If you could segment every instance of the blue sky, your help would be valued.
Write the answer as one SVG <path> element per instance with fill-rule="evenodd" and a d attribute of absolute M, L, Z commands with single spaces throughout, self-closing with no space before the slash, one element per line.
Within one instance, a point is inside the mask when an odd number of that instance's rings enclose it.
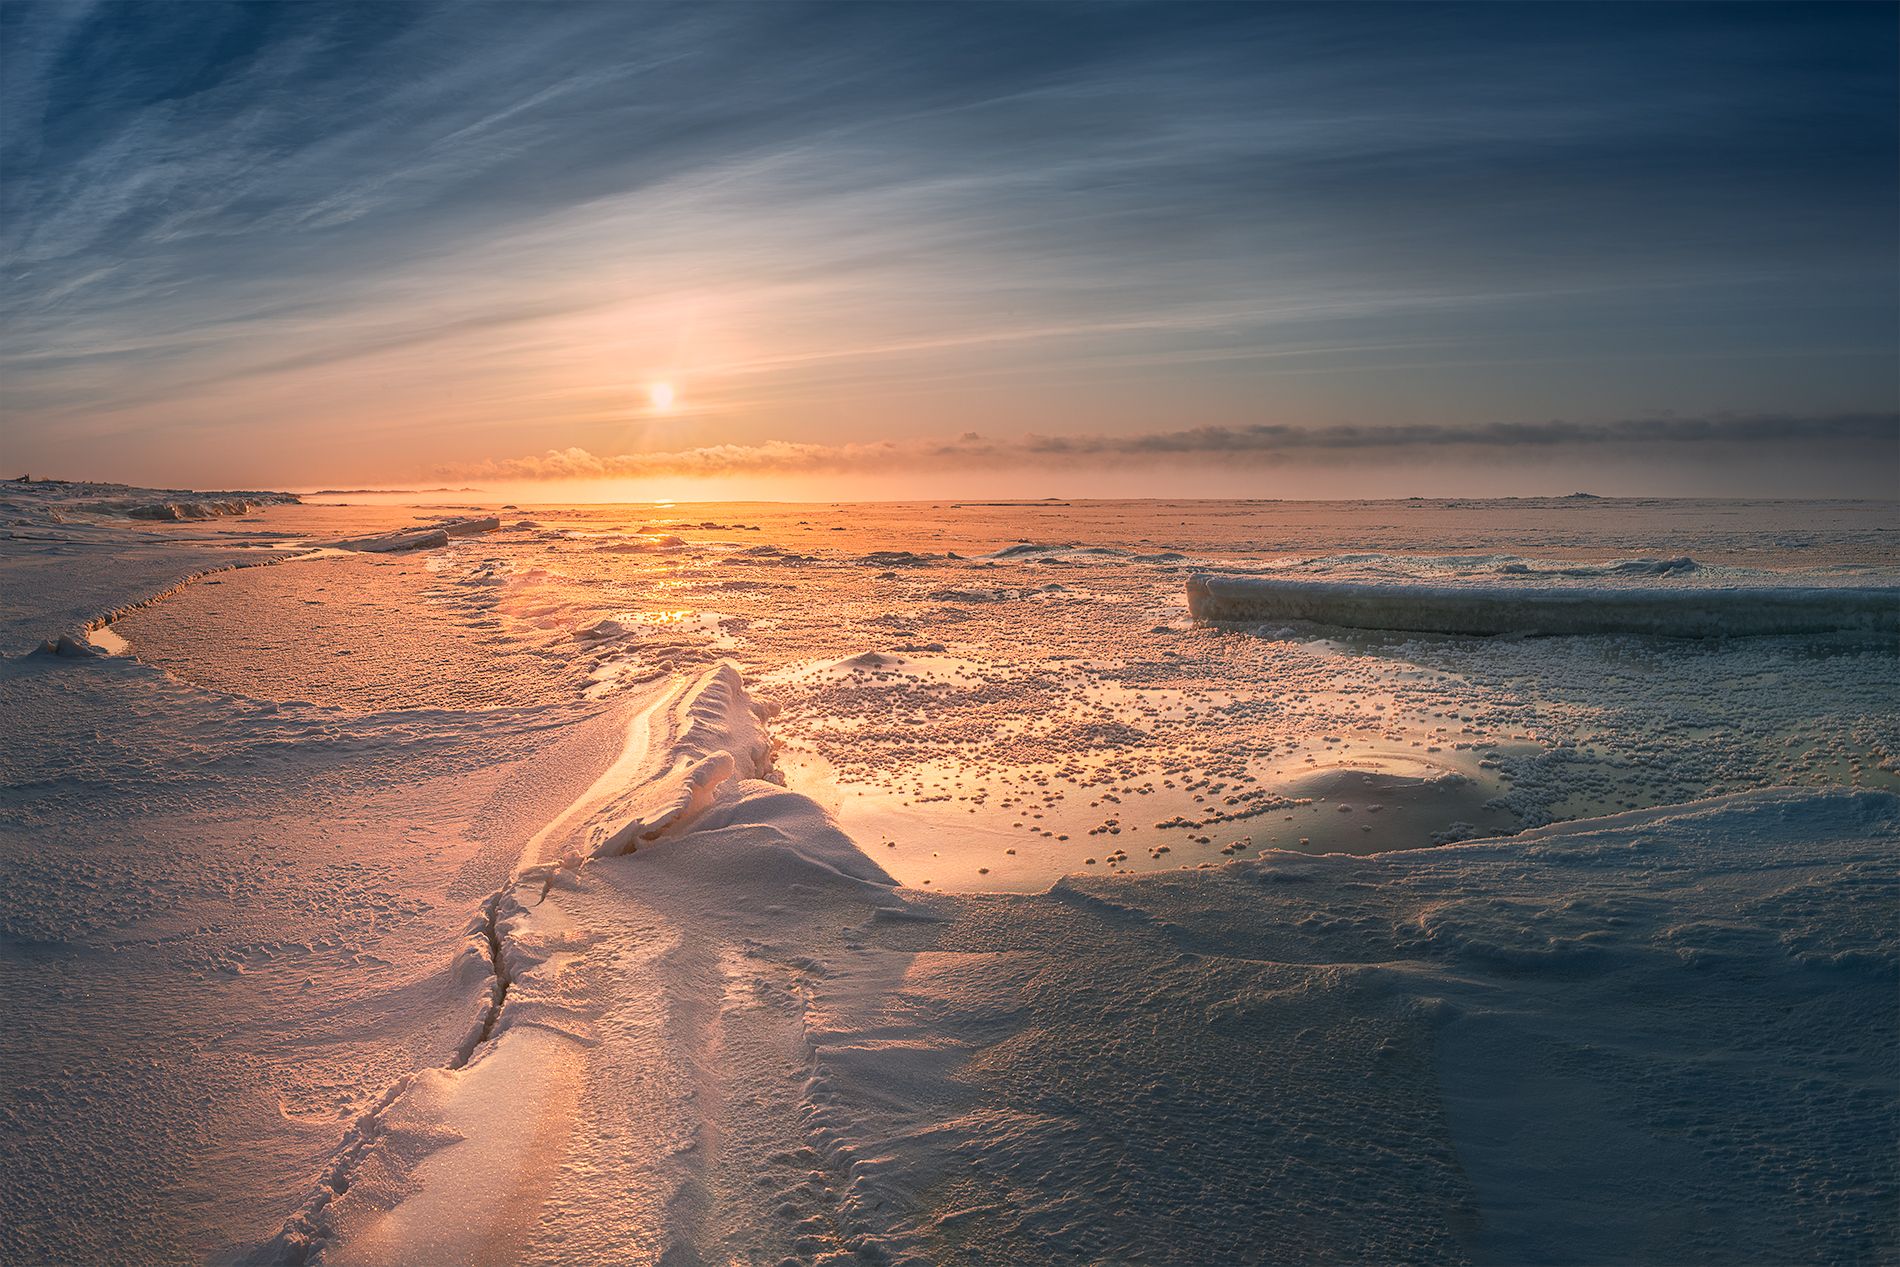
<path fill-rule="evenodd" d="M 1045 487 L 1060 453 L 1062 493 L 1560 491 L 1597 482 L 1644 492 L 1890 493 L 1900 458 L 1900 195 L 1896 191 L 1896 8 L 1885 5 L 1298 5 L 10 3 L 0 7 L 0 223 L 6 278 L 0 385 L 9 466 L 153 482 L 281 485 L 571 476 L 737 493 L 870 494 Z"/>

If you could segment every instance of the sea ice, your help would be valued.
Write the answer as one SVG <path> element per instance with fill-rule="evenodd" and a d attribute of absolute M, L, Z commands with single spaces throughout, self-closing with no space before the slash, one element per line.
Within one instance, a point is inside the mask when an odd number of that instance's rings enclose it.
<path fill-rule="evenodd" d="M 1877 587 L 1730 588 L 1696 587 L 1423 586 L 1196 574 L 1187 583 L 1188 608 L 1197 619 L 1228 622 L 1306 621 L 1344 627 L 1458 634 L 1632 634 L 1696 638 L 1837 632 L 1900 633 L 1900 589 Z"/>
<path fill-rule="evenodd" d="M 660 524 L 679 544 L 630 550 L 625 508 L 536 508 L 543 530 L 473 527 L 466 542 L 408 509 L 266 504 L 252 520 L 136 520 L 89 504 L 220 501 L 242 496 L 3 489 L 0 702 L 9 716 L 0 835 L 12 882 L 0 916 L 0 1260 L 27 1262 L 579 1262 L 1876 1261 L 1898 1245 L 1891 1037 L 1900 1027 L 1900 766 L 1891 639 L 1876 630 L 1677 643 L 1621 634 L 1532 641 L 1312 628 L 1282 637 L 1189 620 L 1183 562 L 1269 579 L 1309 570 L 1429 594 L 1444 580 L 1625 594 L 1892 584 L 1890 509 L 1756 506 L 1711 528 L 1681 508 L 1643 503 L 1105 506 L 953 512 L 940 507 L 744 508 L 765 545 L 735 547 L 733 513 Z M 31 652 L 111 618 L 135 653 L 80 661 Z M 390 538 L 450 548 L 311 552 L 304 543 Z"/>
<path fill-rule="evenodd" d="M 732 780 L 708 811 L 655 849 L 595 861 L 517 904 L 503 935 L 527 945 L 488 1051 L 385 1108 L 388 1141 L 364 1150 L 318 1237 L 328 1262 L 405 1261 L 501 1244 L 522 1264 L 590 1258 L 630 1235 L 640 1260 L 1105 1261 L 1531 1261 L 1562 1250 L 1580 1261 L 1772 1260 L 1877 1255 L 1894 1232 L 1886 1185 L 1900 1129 L 1884 1076 L 1900 971 L 1900 799 L 1885 793 L 1768 791 L 1544 829 L 1507 841 L 1363 858 L 1278 853 L 1176 876 L 1069 878 L 1041 895 L 925 895 L 893 889 L 812 801 L 763 781 Z M 691 750 L 758 749 L 758 720 L 734 674 L 703 678 Z M 558 1101 L 531 1148 L 513 1109 Z M 678 747 L 653 750 L 649 778 L 676 778 Z M 470 1182 L 509 1201 L 454 1199 Z"/>

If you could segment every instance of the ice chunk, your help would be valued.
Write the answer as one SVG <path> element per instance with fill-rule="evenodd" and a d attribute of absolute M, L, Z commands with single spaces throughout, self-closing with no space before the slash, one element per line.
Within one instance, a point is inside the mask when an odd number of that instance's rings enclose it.
<path fill-rule="evenodd" d="M 1850 631 L 1900 633 L 1900 589 L 1867 587 L 1666 587 L 1446 586 L 1294 580 L 1267 577 L 1199 574 L 1187 580 L 1188 608 L 1197 619 L 1230 622 L 1308 621 L 1346 627 L 1458 634 L 1638 634 L 1674 637 L 1712 637 Z"/>
<path fill-rule="evenodd" d="M 76 635 L 72 633 L 62 633 L 55 639 L 48 639 L 40 650 L 45 654 L 68 658 L 93 658 L 102 657 L 108 654 L 103 648 L 94 645 L 83 635 Z"/>
<path fill-rule="evenodd" d="M 333 543 L 335 548 L 361 552 L 387 553 L 436 548 L 447 545 L 449 540 L 499 530 L 501 521 L 495 515 L 444 521 L 431 525 L 422 525 L 377 536 L 342 540 Z"/>

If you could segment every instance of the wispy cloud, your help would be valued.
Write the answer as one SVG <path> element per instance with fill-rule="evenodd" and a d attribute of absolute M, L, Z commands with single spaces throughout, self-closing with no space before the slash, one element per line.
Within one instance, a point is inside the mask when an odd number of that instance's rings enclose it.
<path fill-rule="evenodd" d="M 1020 5 L 679 4 L 84 5 L 16 0 L 0 8 L 0 364 L 11 449 L 23 461 L 124 463 L 126 476 L 229 480 L 368 479 L 366 468 L 279 469 L 294 454 L 367 455 L 408 470 L 543 444 L 622 452 L 642 375 L 681 374 L 705 440 L 929 436 L 976 415 L 988 432 L 1043 430 L 1078 445 L 1196 417 L 1232 430 L 1263 414 L 1314 428 L 1348 416 L 1408 425 L 1461 417 L 1877 407 L 1890 400 L 1896 357 L 1893 11 L 1877 6 L 1586 6 Z"/>

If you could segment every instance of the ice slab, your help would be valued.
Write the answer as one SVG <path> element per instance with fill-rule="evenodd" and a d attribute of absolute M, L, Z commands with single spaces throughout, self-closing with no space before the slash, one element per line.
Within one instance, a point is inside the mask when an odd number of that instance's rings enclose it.
<path fill-rule="evenodd" d="M 1841 632 L 1900 633 L 1900 589 L 1879 587 L 1682 587 L 1434 586 L 1294 580 L 1267 577 L 1200 574 L 1187 579 L 1188 609 L 1196 619 L 1223 622 L 1303 621 L 1343 627 L 1470 635 L 1630 634 L 1693 638 Z"/>

